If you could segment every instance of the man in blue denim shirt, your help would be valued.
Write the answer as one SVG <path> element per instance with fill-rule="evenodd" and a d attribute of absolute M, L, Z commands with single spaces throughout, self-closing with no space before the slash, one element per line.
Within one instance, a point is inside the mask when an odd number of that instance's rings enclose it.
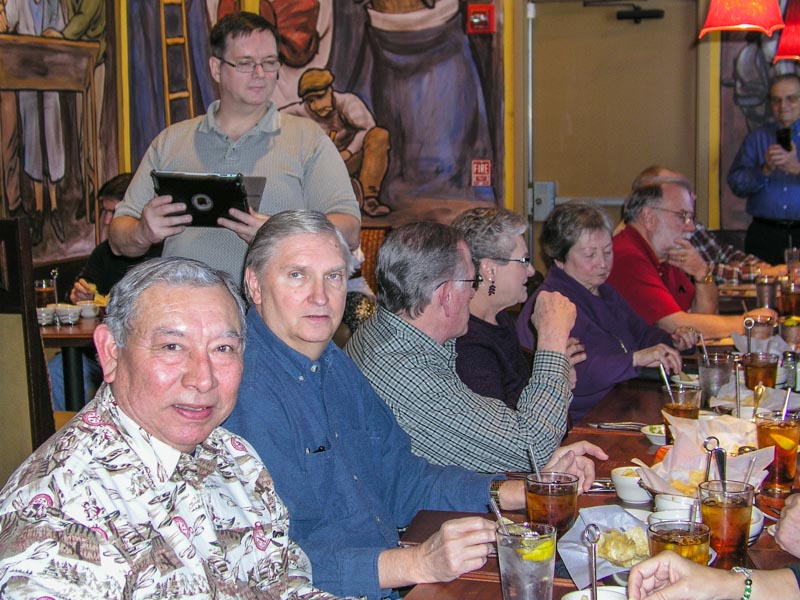
<path fill-rule="evenodd" d="M 224 426 L 252 442 L 275 480 L 277 493 L 290 509 L 290 534 L 311 558 L 314 584 L 330 593 L 375 598 L 397 597 L 393 589 L 423 582 L 448 581 L 484 565 L 494 534 L 494 523 L 478 516 L 449 521 L 423 544 L 412 548 L 398 548 L 398 527 L 406 526 L 421 508 L 486 512 L 492 486 L 504 509 L 521 509 L 525 504 L 523 483 L 488 474 L 478 474 L 456 467 L 435 467 L 410 452 L 410 440 L 356 366 L 330 341 L 343 314 L 351 258 L 341 234 L 320 214 L 307 211 L 288 211 L 271 217 L 257 234 L 246 257 L 246 291 L 254 307 L 249 311 L 244 373 L 236 408 Z M 549 466 L 578 473 L 587 487 L 594 477 L 593 463 L 576 449 L 559 451 Z"/>
<path fill-rule="evenodd" d="M 770 88 L 770 101 L 775 120 L 751 132 L 744 141 L 731 166 L 727 179 L 729 185 L 734 194 L 747 199 L 746 211 L 754 218 L 746 233 L 745 250 L 772 264 L 784 263 L 783 251 L 787 247 L 800 245 L 800 161 L 798 157 L 798 145 L 800 141 L 800 78 L 795 73 L 775 77 Z M 790 129 L 789 149 L 782 147 L 777 138 L 779 129 Z"/>

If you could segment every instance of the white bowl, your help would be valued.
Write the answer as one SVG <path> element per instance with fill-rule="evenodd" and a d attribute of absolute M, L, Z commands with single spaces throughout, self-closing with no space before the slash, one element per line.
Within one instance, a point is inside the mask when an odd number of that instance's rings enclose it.
<path fill-rule="evenodd" d="M 603 585 L 597 587 L 597 600 L 627 600 L 627 589 L 622 586 L 601 586 Z M 562 600 L 580 600 L 583 598 L 589 598 L 591 595 L 590 590 L 577 590 L 566 594 L 562 596 Z"/>
<path fill-rule="evenodd" d="M 651 513 L 648 518 L 648 525 L 666 521 L 689 521 L 691 514 L 691 507 L 687 506 L 688 507 L 665 510 L 661 510 Z M 702 522 L 702 516 L 699 510 L 695 516 L 695 522 Z"/>
<path fill-rule="evenodd" d="M 80 313 L 82 318 L 93 318 L 97 316 L 99 308 L 92 299 L 88 301 L 80 301 L 76 304 L 82 309 Z"/>
<path fill-rule="evenodd" d="M 72 324 L 77 323 L 81 315 L 81 307 L 73 305 L 60 305 L 55 308 L 60 324 Z"/>
<path fill-rule="evenodd" d="M 691 508 L 695 501 L 695 499 L 691 497 L 671 494 L 657 494 L 654 499 L 654 503 L 656 511 L 660 511 Z"/>
<path fill-rule="evenodd" d="M 748 545 L 753 545 L 758 539 L 764 525 L 764 513 L 754 506 L 752 509 L 750 527 L 749 532 Z"/>
<path fill-rule="evenodd" d="M 632 476 L 624 474 L 627 471 L 632 470 L 635 472 L 636 467 L 632 465 L 614 468 L 611 472 L 611 478 L 615 486 L 616 493 L 623 502 L 633 504 L 638 504 L 649 503 L 651 498 L 648 492 L 639 486 L 639 477 L 638 473 Z"/>
<path fill-rule="evenodd" d="M 658 446 L 662 446 L 666 444 L 666 438 L 663 424 L 657 424 L 655 425 L 646 425 L 641 428 L 641 432 L 647 437 L 651 444 Z"/>
<path fill-rule="evenodd" d="M 39 325 L 45 325 L 50 324 L 54 321 L 55 313 L 55 308 L 37 307 L 36 310 L 37 314 L 37 318 Z"/>

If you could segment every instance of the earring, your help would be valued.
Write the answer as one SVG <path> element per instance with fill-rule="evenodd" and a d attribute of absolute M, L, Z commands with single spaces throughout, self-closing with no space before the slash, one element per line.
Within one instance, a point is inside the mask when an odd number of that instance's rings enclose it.
<path fill-rule="evenodd" d="M 488 295 L 491 296 L 495 294 L 496 292 L 496 287 L 493 279 L 489 279 L 490 284 L 488 288 Z"/>

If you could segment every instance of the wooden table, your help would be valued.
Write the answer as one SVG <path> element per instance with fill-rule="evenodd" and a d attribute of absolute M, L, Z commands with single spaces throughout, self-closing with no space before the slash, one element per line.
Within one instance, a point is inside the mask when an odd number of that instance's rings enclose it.
<path fill-rule="evenodd" d="M 638 421 L 646 423 L 661 423 L 660 382 L 632 380 L 617 386 L 571 430 L 564 440 L 565 444 L 587 439 L 603 448 L 609 455 L 608 461 L 595 461 L 597 477 L 609 477 L 612 469 L 618 466 L 629 465 L 632 458 L 638 458 L 651 465 L 657 448 L 651 445 L 643 433 L 601 430 L 589 427 L 588 423 L 627 421 Z M 451 583 L 418 585 L 405 597 L 410 600 L 453 599 L 498 600 L 502 598 L 497 558 L 492 556 L 481 569 L 463 575 Z M 444 521 L 471 514 L 439 511 L 420 511 L 401 539 L 401 545 L 412 545 L 420 543 L 436 532 Z M 782 551 L 771 536 L 765 530 L 748 553 L 753 566 L 764 569 L 776 569 L 798 560 L 794 557 Z M 579 497 L 579 508 L 599 505 L 620 504 L 616 494 L 584 494 Z M 570 579 L 555 578 L 553 598 L 559 599 L 566 593 L 576 588 Z M 516 521 L 526 520 L 524 511 L 504 511 L 504 516 Z M 647 505 L 637 505 L 636 508 L 653 508 Z M 485 518 L 493 520 L 493 515 L 486 513 Z M 765 529 L 771 521 L 765 519 Z"/>
<path fill-rule="evenodd" d="M 63 366 L 66 410 L 71 411 L 79 411 L 85 404 L 82 357 L 82 349 L 93 346 L 93 332 L 101 320 L 97 318 L 90 319 L 82 318 L 74 325 L 49 325 L 40 327 L 40 333 L 44 346 L 48 348 L 60 348 Z"/>

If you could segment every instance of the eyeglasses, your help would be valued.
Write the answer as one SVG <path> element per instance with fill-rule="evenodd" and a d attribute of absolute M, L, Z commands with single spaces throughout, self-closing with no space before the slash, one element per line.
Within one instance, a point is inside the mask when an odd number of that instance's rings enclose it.
<path fill-rule="evenodd" d="M 659 210 L 664 212 L 668 212 L 673 214 L 678 215 L 682 222 L 687 225 L 694 222 L 695 214 L 691 212 L 684 210 L 677 211 L 675 210 L 659 207 L 650 207 L 655 210 Z"/>
<path fill-rule="evenodd" d="M 790 104 L 797 104 L 800 100 L 800 95 L 795 94 L 793 95 L 789 95 L 782 97 L 770 97 L 770 103 L 773 105 L 781 105 L 784 101 Z"/>
<path fill-rule="evenodd" d="M 233 67 L 237 72 L 249 74 L 255 72 L 259 65 L 265 73 L 269 73 L 278 71 L 282 64 L 280 60 L 276 58 L 268 58 L 261 61 L 257 61 L 250 59 L 242 59 L 235 62 L 231 62 L 221 57 L 216 57 L 223 63 Z"/>
<path fill-rule="evenodd" d="M 491 260 L 509 262 L 516 262 L 520 263 L 524 266 L 528 266 L 531 262 L 532 259 L 529 257 L 511 258 L 491 257 L 485 257 Z"/>
<path fill-rule="evenodd" d="M 452 279 L 446 280 L 442 282 L 437 285 L 434 291 L 439 289 L 442 286 L 449 281 L 452 282 L 457 282 L 470 283 L 473 290 L 477 290 L 482 282 L 484 281 L 483 277 L 478 273 L 474 279 Z"/>

